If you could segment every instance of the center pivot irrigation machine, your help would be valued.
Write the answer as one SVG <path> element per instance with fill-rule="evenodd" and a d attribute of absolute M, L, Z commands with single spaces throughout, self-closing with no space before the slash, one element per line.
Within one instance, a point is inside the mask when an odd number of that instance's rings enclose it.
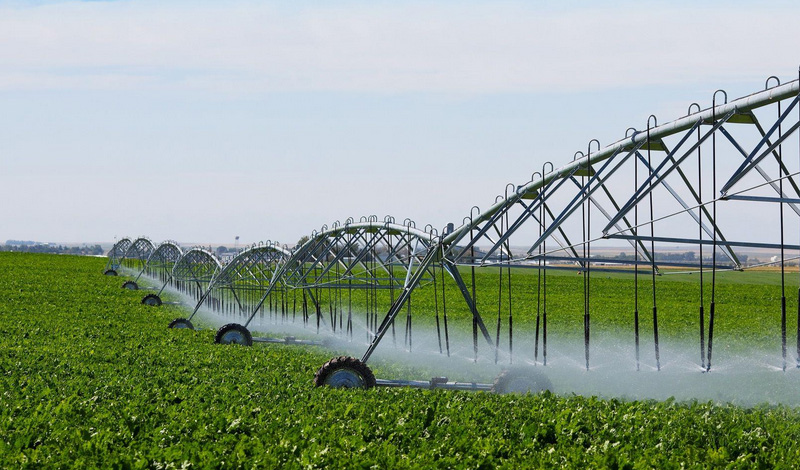
<path fill-rule="evenodd" d="M 207 297 L 205 293 L 221 270 L 222 266 L 218 258 L 212 252 L 201 247 L 195 247 L 185 252 L 173 266 L 171 275 L 162 287 L 160 293 L 169 282 L 183 295 L 198 303 L 195 312 Z M 170 328 L 193 328 L 191 321 L 184 319 L 176 319 L 170 324 Z M 147 296 L 142 299 L 142 304 L 157 305 L 161 303 L 160 299 L 148 302 Z"/>
<path fill-rule="evenodd" d="M 371 339 L 376 329 L 379 313 L 387 309 L 413 270 L 430 250 L 434 234 L 414 228 L 410 221 L 405 225 L 397 225 L 391 217 L 380 222 L 374 217 L 356 223 L 349 219 L 345 225 L 335 224 L 332 228 L 313 233 L 306 243 L 292 251 L 273 243 L 255 245 L 242 251 L 229 261 L 213 279 L 189 318 L 175 320 L 180 324 L 187 324 L 202 307 L 224 316 L 245 317 L 243 324 L 226 324 L 217 333 L 217 343 L 234 342 L 249 345 L 255 341 L 277 341 L 269 338 L 253 338 L 247 327 L 254 323 L 296 323 L 316 332 L 328 332 L 354 338 L 354 329 L 363 329 L 364 340 Z M 410 345 L 412 340 L 410 318 L 405 330 L 405 342 Z M 281 342 L 307 343 L 290 337 Z M 366 312 L 361 319 L 353 318 L 356 311 Z"/>
<path fill-rule="evenodd" d="M 275 279 L 276 270 L 289 255 L 289 250 L 268 242 L 244 249 L 216 272 L 202 291 L 190 316 L 185 319 L 181 318 L 174 320 L 170 326 L 194 328 L 191 321 L 200 309 L 204 307 L 223 316 L 243 315 L 252 311 L 254 316 L 259 312 L 263 317 L 265 308 L 270 316 L 280 314 L 282 321 L 287 321 L 287 298 L 284 291 L 279 286 L 267 292 Z M 217 343 L 226 344 L 235 343 L 251 346 L 254 339 L 247 328 L 248 321 L 244 326 L 234 323 L 228 324 L 219 329 L 215 339 Z M 297 317 L 294 313 L 293 320 Z M 294 301 L 296 307 L 296 297 Z"/>
<path fill-rule="evenodd" d="M 121 265 L 121 262 L 131 244 L 131 240 L 127 238 L 123 238 L 114 244 L 108 255 L 108 261 L 104 270 L 104 274 L 110 276 L 117 276 Z"/>
<path fill-rule="evenodd" d="M 142 300 L 143 305 L 158 306 L 162 305 L 162 300 L 160 296 L 165 288 L 169 285 L 177 288 L 175 280 L 173 276 L 173 270 L 177 263 L 182 258 L 184 253 L 180 246 L 175 241 L 164 241 L 155 248 L 146 263 L 146 267 L 143 271 L 148 276 L 155 279 L 162 284 L 156 294 L 147 294 Z"/>
<path fill-rule="evenodd" d="M 470 352 L 478 362 L 480 347 L 487 348 L 494 361 L 548 365 L 548 319 L 561 313 L 547 296 L 553 288 L 547 272 L 572 269 L 582 280 L 582 366 L 589 370 L 592 348 L 592 311 L 600 305 L 592 277 L 619 271 L 634 279 L 630 305 L 617 313 L 631 319 L 632 362 L 638 370 L 645 361 L 660 371 L 663 362 L 659 333 L 659 301 L 656 277 L 677 272 L 696 272 L 696 298 L 684 299 L 694 310 L 699 368 L 711 371 L 718 309 L 717 276 L 721 271 L 749 269 L 746 252 L 776 253 L 769 262 L 780 268 L 780 301 L 775 304 L 783 369 L 800 365 L 800 315 L 787 309 L 787 261 L 797 260 L 800 249 L 800 115 L 798 79 L 785 84 L 770 76 L 763 90 L 731 101 L 722 89 L 714 93 L 708 109 L 693 102 L 684 117 L 662 124 L 652 115 L 641 129 L 629 128 L 622 139 L 604 147 L 595 139 L 558 170 L 548 161 L 522 185 L 509 184 L 486 211 L 474 207 L 458 228 L 451 223 L 439 234 L 429 226 L 420 231 L 410 219 L 399 225 L 389 217 L 380 222 L 375 216 L 325 227 L 292 251 L 270 244 L 246 249 L 225 266 L 185 260 L 193 251 L 185 253 L 172 270 L 171 279 L 193 286 L 197 302 L 193 315 L 203 306 L 225 315 L 238 316 L 244 321 L 225 325 L 217 335 L 217 342 L 253 344 L 249 328 L 257 318 L 333 333 L 353 343 L 366 342 L 362 357 L 336 357 L 324 364 L 315 375 L 315 384 L 343 387 L 403 386 L 507 391 L 519 387 L 540 389 L 549 386 L 541 374 L 522 376 L 503 373 L 493 384 L 455 383 L 439 377 L 426 382 L 377 380 L 368 366 L 369 359 L 387 340 L 396 348 L 413 349 L 412 324 L 435 329 L 435 343 L 441 356 L 450 356 L 454 346 L 452 308 L 466 308 L 471 328 Z M 476 271 L 496 273 L 493 293 L 479 292 Z M 125 238 L 109 254 L 108 270 L 118 268 Z M 185 265 L 203 265 L 203 281 L 178 269 Z M 518 307 L 520 291 L 533 298 L 534 309 Z M 678 248 L 693 255 L 676 261 L 665 254 Z M 629 253 L 610 253 L 602 247 L 627 244 Z M 796 352 L 789 354 L 789 336 L 798 337 Z M 788 334 L 793 318 L 797 318 L 795 335 Z M 515 336 L 514 324 L 529 328 Z M 190 318 L 172 324 L 191 327 Z M 425 290 L 424 302 L 414 295 Z"/>
<path fill-rule="evenodd" d="M 148 238 L 140 237 L 132 242 L 126 251 L 120 262 L 123 267 L 137 274 L 135 278 L 124 282 L 122 287 L 127 289 L 138 290 L 139 287 L 137 282 L 148 268 L 148 261 L 154 250 L 154 245 Z"/>

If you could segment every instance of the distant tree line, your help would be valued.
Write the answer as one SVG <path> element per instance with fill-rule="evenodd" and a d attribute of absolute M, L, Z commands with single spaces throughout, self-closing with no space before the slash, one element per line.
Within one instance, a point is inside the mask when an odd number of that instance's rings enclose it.
<path fill-rule="evenodd" d="M 16 252 L 37 253 L 60 254 L 89 255 L 103 255 L 104 251 L 100 244 L 93 245 L 75 246 L 70 246 L 51 244 L 33 244 L 29 243 L 23 244 L 12 244 L 13 240 L 9 240 L 6 245 L 0 245 L 0 252 Z"/>

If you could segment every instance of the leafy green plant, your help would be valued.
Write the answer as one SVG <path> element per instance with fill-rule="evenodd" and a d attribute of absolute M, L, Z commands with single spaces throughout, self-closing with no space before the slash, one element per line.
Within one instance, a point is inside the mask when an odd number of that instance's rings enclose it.
<path fill-rule="evenodd" d="M 573 467 L 622 468 L 791 468 L 800 463 L 800 410 L 780 406 L 748 408 L 710 403 L 604 400 L 591 397 L 553 395 L 524 396 L 404 389 L 338 390 L 313 387 L 313 373 L 332 353 L 323 349 L 265 345 L 250 348 L 213 345 L 213 331 L 168 330 L 165 324 L 185 312 L 179 307 L 166 305 L 159 309 L 140 305 L 141 292 L 120 290 L 118 278 L 102 276 L 103 259 L 0 252 L 0 468 L 177 468 L 200 467 L 252 468 L 411 467 L 468 468 Z M 731 335 L 752 328 L 744 307 L 740 316 L 729 317 Z M 773 297 L 774 286 L 764 286 L 764 297 Z M 564 276 L 565 296 L 573 279 Z"/>

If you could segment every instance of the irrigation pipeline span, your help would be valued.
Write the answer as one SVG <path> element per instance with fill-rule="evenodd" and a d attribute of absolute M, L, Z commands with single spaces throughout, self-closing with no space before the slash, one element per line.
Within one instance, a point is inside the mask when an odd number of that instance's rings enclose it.
<path fill-rule="evenodd" d="M 776 77 L 768 78 L 762 91 L 730 101 L 722 89 L 714 93 L 707 109 L 693 102 L 683 117 L 661 125 L 653 115 L 641 129 L 629 128 L 621 139 L 603 148 L 595 139 L 560 169 L 548 161 L 522 185 L 509 183 L 486 211 L 474 207 L 458 227 L 450 223 L 439 233 L 429 226 L 420 231 L 410 219 L 398 224 L 393 218 L 364 217 L 312 232 L 305 244 L 265 260 L 262 267 L 251 272 L 237 271 L 237 276 L 254 276 L 251 283 L 226 282 L 217 296 L 212 278 L 193 283 L 194 297 L 211 308 L 231 315 L 231 295 L 240 321 L 223 326 L 216 338 L 221 342 L 253 342 L 247 326 L 267 309 L 270 318 L 282 323 L 301 319 L 304 327 L 365 339 L 366 351 L 359 357 L 334 357 L 316 374 L 317 385 L 351 386 L 402 385 L 450 388 L 469 387 L 439 379 L 423 382 L 397 382 L 376 380 L 366 363 L 388 336 L 395 347 L 412 348 L 412 324 L 435 325 L 439 353 L 450 356 L 453 317 L 448 324 L 448 309 L 461 308 L 470 313 L 472 351 L 477 362 L 481 343 L 496 363 L 502 358 L 511 363 L 516 355 L 534 364 L 548 365 L 548 315 L 555 311 L 547 275 L 554 270 L 574 270 L 582 276 L 582 364 L 588 370 L 593 349 L 591 312 L 599 307 L 592 273 L 621 271 L 634 278 L 630 310 L 634 363 L 637 371 L 645 362 L 660 370 L 663 362 L 659 328 L 661 298 L 656 276 L 684 272 L 697 273 L 696 316 L 697 363 L 704 372 L 712 369 L 718 310 L 718 273 L 752 268 L 753 252 L 778 253 L 771 263 L 780 268 L 779 342 L 781 371 L 800 363 L 800 316 L 787 308 L 787 263 L 800 257 L 800 188 L 796 179 L 800 171 L 798 79 L 782 85 Z M 514 326 L 516 281 L 522 268 L 535 271 L 534 284 L 522 287 L 535 293 L 535 319 L 520 323 L 531 329 L 515 336 Z M 482 292 L 476 271 L 489 268 L 500 278 L 492 292 Z M 121 251 L 130 249 L 131 240 L 125 239 L 109 253 L 108 270 L 120 266 Z M 423 287 L 434 300 L 423 308 L 412 307 L 412 294 Z M 601 248 L 613 242 L 629 245 L 628 253 L 611 256 Z M 677 246 L 694 254 L 686 259 L 665 256 Z M 412 322 L 413 315 L 434 313 L 436 322 Z M 354 321 L 354 304 L 365 310 L 363 322 Z M 791 315 L 798 318 L 795 334 L 789 334 Z M 788 350 L 792 335 L 799 338 L 795 353 Z M 457 300 L 447 298 L 446 284 L 457 293 Z M 492 298 L 491 323 L 486 297 Z M 473 384 L 471 389 L 486 389 L 487 385 Z"/>

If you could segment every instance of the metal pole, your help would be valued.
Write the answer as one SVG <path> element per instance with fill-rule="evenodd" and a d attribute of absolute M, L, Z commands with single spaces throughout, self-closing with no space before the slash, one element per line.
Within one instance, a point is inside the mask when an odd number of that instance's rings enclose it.
<path fill-rule="evenodd" d="M 634 325 L 635 347 L 635 351 L 636 371 L 640 370 L 640 345 L 639 322 L 639 298 L 638 291 L 639 285 L 638 281 L 639 275 L 639 250 L 635 248 L 634 281 Z M 634 226 L 632 229 L 632 235 L 638 238 L 639 216 L 639 212 L 638 203 L 634 207 Z M 638 176 L 638 171 L 639 163 L 638 159 L 634 159 L 634 193 L 638 190 L 639 181 Z M 654 254 L 651 252 L 650 256 L 654 259 Z"/>
<path fill-rule="evenodd" d="M 709 318 L 708 349 L 706 371 L 710 371 L 712 362 L 713 342 L 713 333 L 716 310 L 715 306 L 717 259 L 716 253 L 717 249 L 717 233 L 715 229 L 713 233 L 712 254 L 712 291 Z M 712 216 L 715 224 L 717 220 L 717 214 L 716 210 L 717 204 L 717 183 L 716 160 L 716 132 L 712 132 L 712 139 Z M 716 95 L 719 90 L 713 94 L 712 104 L 712 122 L 716 122 Z"/>
<path fill-rule="evenodd" d="M 649 197 L 650 221 L 651 249 L 651 267 L 652 289 L 652 301 L 653 305 L 652 309 L 653 323 L 654 345 L 657 370 L 660 370 L 660 357 L 659 338 L 658 319 L 657 306 L 656 283 L 656 268 L 654 242 L 655 242 L 654 225 L 654 217 L 653 194 L 652 187 L 653 183 L 652 179 L 653 169 L 651 158 L 651 152 L 652 140 L 650 140 L 650 118 L 648 118 L 647 134 L 648 138 L 648 148 L 647 150 L 648 166 L 650 174 L 649 182 L 650 186 Z M 655 119 L 655 115 L 650 117 Z"/>
<path fill-rule="evenodd" d="M 699 320 L 700 336 L 701 368 L 705 369 L 706 365 L 705 334 L 704 290 L 704 278 L 703 259 L 704 255 L 703 246 L 703 227 L 702 223 L 704 211 L 699 209 L 698 214 L 698 228 L 699 234 L 698 239 L 700 240 L 699 249 L 699 270 L 700 292 Z M 702 168 L 701 147 L 697 146 L 698 156 L 698 189 L 697 204 L 703 204 L 702 197 L 703 197 L 702 188 Z M 698 127 L 697 132 L 698 143 L 702 137 Z"/>

